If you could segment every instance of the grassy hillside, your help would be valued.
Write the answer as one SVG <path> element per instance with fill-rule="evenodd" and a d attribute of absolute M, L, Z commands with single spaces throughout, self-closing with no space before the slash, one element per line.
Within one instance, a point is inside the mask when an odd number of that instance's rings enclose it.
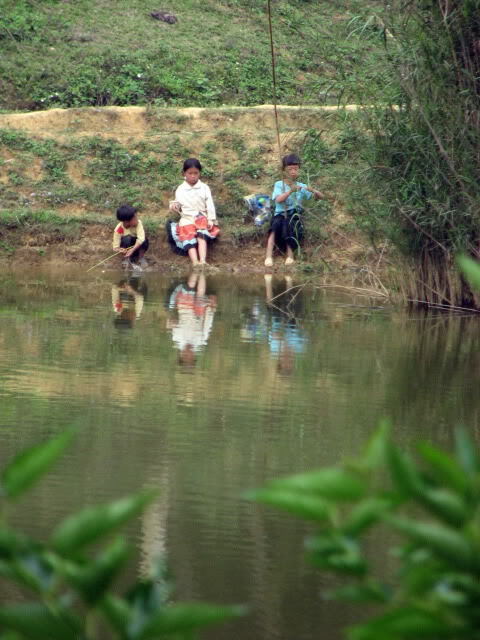
<path fill-rule="evenodd" d="M 197 154 L 204 164 L 206 180 L 213 188 L 224 237 L 234 248 L 247 243 L 262 250 L 265 230 L 244 222 L 242 198 L 252 192 L 269 192 L 278 175 L 278 154 L 272 109 L 257 109 L 252 106 L 272 102 L 271 63 L 266 0 L 177 0 L 164 3 L 148 0 L 4 0 L 0 20 L 0 140 L 0 204 L 5 225 L 17 235 L 0 237 L 0 246 L 7 255 L 18 242 L 43 255 L 50 245 L 83 235 L 86 240 L 78 246 L 87 252 L 96 248 L 89 238 L 88 227 L 95 225 L 107 241 L 115 208 L 124 201 L 137 205 L 151 233 L 161 237 L 169 199 L 180 180 L 181 161 L 186 157 Z M 305 181 L 333 194 L 331 203 L 317 202 L 307 215 L 309 245 L 305 257 L 325 262 L 325 238 L 335 261 L 368 252 L 350 241 L 353 226 L 345 213 L 346 195 L 352 184 L 351 164 L 359 161 L 358 149 L 363 135 L 353 112 L 322 111 L 318 105 L 368 101 L 379 83 L 385 86 L 381 13 L 382 0 L 271 0 L 277 68 L 277 95 L 280 104 L 301 106 L 303 110 L 285 109 L 280 111 L 282 153 L 292 151 L 302 154 Z M 171 12 L 178 20 L 173 25 L 153 19 L 150 14 L 159 8 Z"/>
<path fill-rule="evenodd" d="M 142 105 L 146 104 L 188 106 L 252 105 L 272 102 L 270 55 L 266 0 L 170 0 L 165 3 L 151 0 L 3 0 L 0 18 L 0 108 L 4 110 L 103 105 Z M 382 0 L 274 0 L 272 4 L 274 37 L 277 56 L 278 98 L 282 104 L 330 104 L 339 101 L 360 101 L 364 92 L 370 93 L 378 82 L 386 84 L 378 57 L 383 45 L 381 22 L 374 17 L 381 10 Z M 178 19 L 174 25 L 151 18 L 150 13 L 159 9 L 170 11 Z"/>

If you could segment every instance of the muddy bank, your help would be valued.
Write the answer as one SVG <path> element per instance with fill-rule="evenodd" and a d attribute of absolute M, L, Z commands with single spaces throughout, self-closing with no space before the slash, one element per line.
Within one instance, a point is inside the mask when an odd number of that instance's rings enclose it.
<path fill-rule="evenodd" d="M 112 238 L 113 228 L 103 225 L 85 225 L 78 233 L 57 229 L 49 230 L 40 226 L 29 228 L 1 228 L 0 233 L 0 263 L 4 268 L 8 266 L 20 266 L 30 268 L 68 268 L 74 266 L 86 271 L 112 254 Z M 363 245 L 354 243 L 351 239 L 333 235 L 331 239 L 319 246 L 306 242 L 294 267 L 285 267 L 284 258 L 279 251 L 275 253 L 273 272 L 293 271 L 299 275 L 317 275 L 342 280 L 346 277 L 350 283 L 354 275 L 364 271 L 368 253 Z M 264 233 L 254 240 L 239 245 L 227 230 L 209 250 L 208 261 L 216 270 L 226 273 L 238 273 L 253 274 L 264 273 L 265 243 Z M 146 255 L 150 272 L 167 273 L 189 270 L 189 258 L 174 254 L 168 244 L 162 224 L 157 233 L 149 234 L 150 248 Z M 115 256 L 90 271 L 93 275 L 98 271 L 120 269 L 120 259 Z"/>

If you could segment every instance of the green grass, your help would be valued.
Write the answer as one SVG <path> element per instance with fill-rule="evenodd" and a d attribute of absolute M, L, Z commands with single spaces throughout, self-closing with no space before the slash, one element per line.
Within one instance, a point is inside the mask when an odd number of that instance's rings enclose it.
<path fill-rule="evenodd" d="M 272 102 L 270 57 L 266 0 L 177 0 L 173 10 L 179 21 L 172 26 L 151 18 L 149 13 L 158 8 L 157 0 L 78 0 L 74 2 L 19 0 L 4 0 L 0 17 L 1 75 L 0 109 L 41 109 L 58 106 L 124 105 L 143 104 L 190 106 L 252 105 Z M 319 104 L 351 99 L 366 87 L 379 82 L 385 85 L 384 66 L 377 60 L 382 48 L 382 35 L 375 20 L 368 22 L 369 17 L 380 12 L 382 0 L 352 0 L 338 1 L 280 0 L 272 4 L 274 37 L 277 54 L 278 102 L 286 104 Z"/>
<path fill-rule="evenodd" d="M 13 130 L 0 129 L 0 158 L 4 152 L 12 155 L 7 164 L 3 162 L 7 174 L 6 179 L 0 186 L 0 203 L 8 209 L 19 205 L 35 209 L 67 207 L 80 210 L 83 206 L 109 215 L 121 203 L 127 201 L 145 211 L 158 211 L 172 195 L 181 178 L 180 170 L 183 159 L 192 154 L 184 140 L 174 131 L 150 142 L 148 138 L 125 145 L 116 140 L 97 137 L 71 137 L 67 143 L 53 140 L 39 140 L 28 134 Z M 278 175 L 277 165 L 272 160 L 272 145 L 241 134 L 241 130 L 221 128 L 211 129 L 200 155 L 204 168 L 203 177 L 212 187 L 214 194 L 222 192 L 216 199 L 220 216 L 236 215 L 243 206 L 242 199 L 247 193 L 247 184 L 256 184 L 258 192 L 269 192 Z M 304 158 L 303 174 L 308 183 L 334 182 L 343 162 L 350 163 L 351 157 L 343 140 L 326 142 L 319 130 L 309 129 L 305 132 L 300 129 L 297 136 L 293 131 L 289 137 L 289 144 L 294 146 Z M 330 137 L 341 136 L 344 126 L 335 115 L 328 115 L 327 125 Z M 81 185 L 68 172 L 72 165 L 81 179 Z M 302 115 L 297 126 L 302 127 Z M 37 171 L 32 173 L 31 168 L 37 166 Z M 224 157 L 225 152 L 229 157 L 228 162 Z"/>

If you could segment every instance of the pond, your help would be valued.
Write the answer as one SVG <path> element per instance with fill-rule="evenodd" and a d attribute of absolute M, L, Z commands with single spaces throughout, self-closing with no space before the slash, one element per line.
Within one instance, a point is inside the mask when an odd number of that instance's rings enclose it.
<path fill-rule="evenodd" d="M 303 542 L 309 527 L 282 512 L 246 501 L 241 493 L 274 477 L 334 464 L 359 451 L 382 417 L 391 418 L 397 442 L 406 447 L 421 437 L 450 448 L 454 426 L 462 424 L 478 434 L 480 411 L 477 383 L 480 360 L 478 316 L 409 313 L 353 292 L 303 285 L 288 277 L 197 275 L 167 278 L 152 274 L 128 280 L 119 273 L 84 274 L 69 270 L 60 273 L 4 272 L 0 279 L 0 393 L 1 465 L 21 449 L 73 425 L 79 429 L 74 444 L 39 485 L 18 504 L 15 523 L 43 540 L 62 517 L 84 506 L 114 499 L 149 485 L 160 489 L 160 496 L 151 509 L 126 529 L 138 552 L 130 574 L 145 574 L 157 554 L 164 554 L 174 577 L 177 599 L 249 604 L 252 612 L 244 620 L 206 631 L 202 637 L 218 640 L 304 640 L 340 638 L 340 630 L 360 617 L 358 606 L 321 601 L 322 592 L 332 586 L 332 578 L 314 571 L 304 559 Z M 0 586 L 1 600 L 17 595 Z M 376 550 L 383 541 L 371 541 Z"/>

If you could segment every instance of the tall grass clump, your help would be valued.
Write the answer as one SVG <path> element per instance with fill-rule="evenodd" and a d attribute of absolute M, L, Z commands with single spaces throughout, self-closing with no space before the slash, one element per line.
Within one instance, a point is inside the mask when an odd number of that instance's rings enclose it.
<path fill-rule="evenodd" d="M 376 89 L 375 106 L 364 111 L 371 137 L 364 149 L 368 170 L 362 174 L 361 181 L 375 187 L 375 195 L 357 209 L 362 225 L 381 229 L 413 263 L 413 277 L 404 292 L 408 297 L 426 302 L 456 305 L 473 303 L 468 289 L 457 276 L 452 276 L 453 255 L 461 250 L 478 257 L 479 245 L 479 202 L 478 178 L 480 166 L 480 0 L 415 0 L 408 2 L 393 0 L 384 11 L 385 60 L 392 72 L 388 87 Z"/>

